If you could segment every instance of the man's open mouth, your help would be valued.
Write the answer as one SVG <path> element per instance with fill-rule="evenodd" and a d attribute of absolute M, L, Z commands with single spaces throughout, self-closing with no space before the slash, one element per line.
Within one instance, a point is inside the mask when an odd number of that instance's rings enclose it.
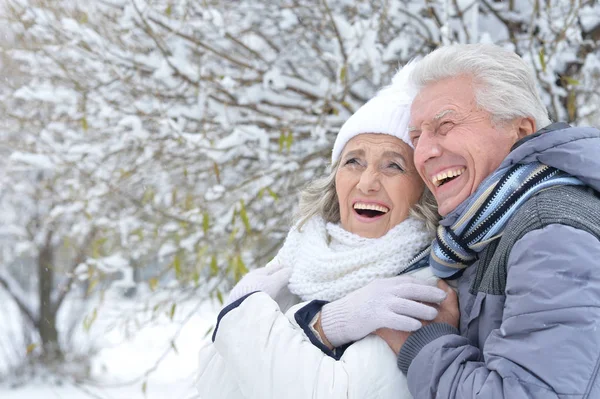
<path fill-rule="evenodd" d="M 450 181 L 455 179 L 466 171 L 466 168 L 463 167 L 458 169 L 445 172 L 437 175 L 432 178 L 432 183 L 437 187 L 439 187 L 449 182 Z"/>
<path fill-rule="evenodd" d="M 361 216 L 369 218 L 373 218 L 384 215 L 389 212 L 389 208 L 381 205 L 375 204 L 370 204 L 358 202 L 353 205 L 355 212 Z"/>

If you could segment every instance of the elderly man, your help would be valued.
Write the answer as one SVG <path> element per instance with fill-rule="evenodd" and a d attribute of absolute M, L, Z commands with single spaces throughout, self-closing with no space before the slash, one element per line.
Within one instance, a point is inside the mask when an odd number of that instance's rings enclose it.
<path fill-rule="evenodd" d="M 419 92 L 411 108 L 411 139 L 415 147 L 414 160 L 419 173 L 435 196 L 443 219 L 429 260 L 438 276 L 456 281 L 458 298 L 451 289 L 435 320 L 414 333 L 383 331 L 379 333 L 398 354 L 398 366 L 407 376 L 410 391 L 415 398 L 600 398 L 600 201 L 596 193 L 600 188 L 600 133 L 597 129 L 572 127 L 562 123 L 551 124 L 526 64 L 515 54 L 493 45 L 454 45 L 441 48 L 426 56 L 411 74 Z"/>

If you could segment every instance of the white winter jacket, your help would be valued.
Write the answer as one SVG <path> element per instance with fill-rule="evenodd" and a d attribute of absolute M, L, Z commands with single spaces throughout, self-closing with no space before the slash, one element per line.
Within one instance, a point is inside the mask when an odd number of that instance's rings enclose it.
<path fill-rule="evenodd" d="M 284 315 L 278 303 L 289 302 L 291 297 L 285 296 L 277 302 L 264 293 L 256 292 L 226 307 L 221 313 L 211 342 L 201 350 L 199 374 L 197 384 L 201 399 L 405 399 L 411 399 L 405 377 L 397 366 L 396 357 L 385 341 L 375 335 L 370 335 L 350 345 L 338 359 L 320 349 L 307 329 L 307 323 L 297 316 L 310 306 L 310 302 L 294 304 Z M 427 279 L 433 276 L 428 267 L 410 274 L 421 279 Z"/>

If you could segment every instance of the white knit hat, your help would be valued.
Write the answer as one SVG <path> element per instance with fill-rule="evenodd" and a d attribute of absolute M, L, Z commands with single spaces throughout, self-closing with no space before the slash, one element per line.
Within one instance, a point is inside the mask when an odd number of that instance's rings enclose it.
<path fill-rule="evenodd" d="M 410 118 L 410 107 L 416 93 L 416 89 L 408 81 L 409 74 L 414 68 L 416 61 L 411 61 L 395 74 L 390 85 L 379 91 L 375 96 L 356 111 L 342 126 L 335 141 L 332 152 L 332 165 L 338 160 L 347 142 L 357 135 L 366 133 L 391 135 L 400 139 L 412 147 L 408 131 L 408 125 Z"/>

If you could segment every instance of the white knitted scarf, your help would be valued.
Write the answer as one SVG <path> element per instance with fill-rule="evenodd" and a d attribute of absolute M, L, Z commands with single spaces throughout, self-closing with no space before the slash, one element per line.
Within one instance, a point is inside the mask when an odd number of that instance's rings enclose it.
<path fill-rule="evenodd" d="M 401 273 L 415 256 L 432 241 L 433 235 L 426 230 L 425 223 L 411 216 L 380 238 L 364 238 L 345 230 L 339 225 L 325 222 L 321 217 L 313 217 L 303 225 L 300 231 L 295 227 L 291 229 L 282 248 L 277 255 L 277 261 L 292 268 L 292 274 L 288 286 L 291 292 L 305 301 L 315 299 L 331 301 L 338 299 L 378 278 L 392 277 Z"/>

